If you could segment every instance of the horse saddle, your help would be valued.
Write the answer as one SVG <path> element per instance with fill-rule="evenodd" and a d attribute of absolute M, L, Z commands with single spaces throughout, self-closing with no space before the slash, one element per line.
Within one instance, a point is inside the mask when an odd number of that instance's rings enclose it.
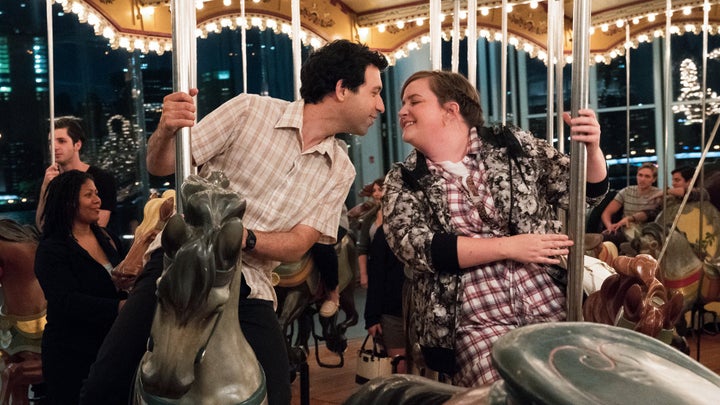
<path fill-rule="evenodd" d="M 284 263 L 275 268 L 272 275 L 273 286 L 290 288 L 295 287 L 307 281 L 310 291 L 316 291 L 320 281 L 319 272 L 315 270 L 315 265 L 311 253 L 306 253 L 300 261 L 291 263 Z M 338 251 L 338 273 L 340 290 L 344 289 L 351 281 L 354 277 L 353 270 L 349 263 L 348 252 L 348 245 L 353 243 L 352 239 L 346 235 L 336 246 L 336 251 Z"/>
<path fill-rule="evenodd" d="M 512 330 L 495 342 L 492 352 L 493 364 L 503 379 L 502 385 L 507 396 L 513 400 L 501 403 L 584 404 L 614 404 L 623 403 L 646 404 L 690 404 L 713 403 L 712 398 L 720 398 L 720 376 L 676 349 L 650 337 L 622 328 L 595 323 L 577 322 L 535 324 Z"/>

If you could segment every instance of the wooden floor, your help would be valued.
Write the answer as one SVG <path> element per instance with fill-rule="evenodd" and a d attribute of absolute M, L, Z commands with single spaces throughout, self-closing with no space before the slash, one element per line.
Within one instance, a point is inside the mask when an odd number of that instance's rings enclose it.
<path fill-rule="evenodd" d="M 362 342 L 362 338 L 355 338 L 348 341 L 348 348 L 345 354 L 345 367 L 332 369 L 319 367 L 315 359 L 314 348 L 312 348 L 308 362 L 310 370 L 309 397 L 311 405 L 330 405 L 341 404 L 360 387 L 355 382 L 355 372 L 357 353 Z M 704 334 L 700 335 L 700 362 L 716 373 L 720 374 L 720 334 L 713 335 Z M 300 396 L 300 383 L 298 378 L 292 384 L 292 405 L 301 405 Z M 326 362 L 333 362 L 337 359 L 320 345 L 321 361 Z M 696 360 L 696 338 L 691 337 L 687 339 L 691 349 L 691 357 Z"/>

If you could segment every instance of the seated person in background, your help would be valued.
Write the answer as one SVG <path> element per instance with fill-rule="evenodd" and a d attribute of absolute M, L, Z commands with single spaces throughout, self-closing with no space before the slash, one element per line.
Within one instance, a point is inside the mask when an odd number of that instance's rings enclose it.
<path fill-rule="evenodd" d="M 77 404 L 82 383 L 87 376 L 99 348 L 124 302 L 124 295 L 111 276 L 111 270 L 120 263 L 123 257 L 118 250 L 121 245 L 119 240 L 110 236 L 98 223 L 101 216 L 101 201 L 92 176 L 84 171 L 70 170 L 59 175 L 49 182 L 44 200 L 45 206 L 39 217 L 43 223 L 41 240 L 36 251 L 35 272 L 47 300 L 47 323 L 42 339 L 42 370 L 48 393 L 48 398 L 52 404 Z"/>
<path fill-rule="evenodd" d="M 636 175 L 637 185 L 626 187 L 619 191 L 606 207 L 601 215 L 602 222 L 605 227 L 603 234 L 605 239 L 613 242 L 617 245 L 627 241 L 626 233 L 632 230 L 636 225 L 652 221 L 657 214 L 659 203 L 657 196 L 660 191 L 657 187 L 653 186 L 657 178 L 657 167 L 652 163 L 645 162 L 639 167 Z M 622 209 L 623 217 L 616 222 L 612 221 L 613 216 Z"/>
<path fill-rule="evenodd" d="M 61 173 L 71 170 L 77 170 L 91 174 L 98 190 L 98 194 L 102 202 L 100 209 L 100 217 L 97 224 L 102 227 L 107 227 L 110 220 L 111 212 L 116 208 L 116 182 L 112 175 L 98 167 L 87 164 L 80 159 L 80 151 L 86 138 L 81 119 L 71 116 L 55 118 L 54 127 L 54 142 L 53 149 L 55 156 L 55 164 L 49 166 L 46 170 L 40 192 L 39 202 L 36 214 L 36 224 L 38 228 L 42 229 L 41 215 L 45 204 L 46 189 L 50 181 Z"/>
<path fill-rule="evenodd" d="M 666 194 L 670 197 L 675 197 L 679 202 L 683 199 L 692 179 L 695 169 L 694 167 L 684 166 L 683 167 L 677 168 L 671 172 L 672 178 L 672 187 L 667 189 Z M 691 190 L 688 198 L 688 202 L 699 201 L 702 194 L 702 199 L 705 201 L 709 201 L 710 197 L 706 189 L 700 188 L 696 186 Z M 663 195 L 663 191 L 659 191 L 655 196 L 660 203 Z"/>

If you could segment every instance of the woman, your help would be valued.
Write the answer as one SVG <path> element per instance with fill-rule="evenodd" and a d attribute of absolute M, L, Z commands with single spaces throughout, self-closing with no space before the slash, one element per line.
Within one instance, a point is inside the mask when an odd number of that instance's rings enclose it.
<path fill-rule="evenodd" d="M 365 217 L 358 241 L 358 261 L 360 271 L 367 274 L 368 285 L 364 314 L 367 332 L 375 339 L 380 339 L 389 356 L 395 358 L 399 356 L 396 369 L 398 373 L 406 373 L 405 350 L 405 337 L 403 320 L 402 293 L 405 278 L 402 264 L 388 246 L 382 225 L 383 219 L 380 204 L 383 194 L 383 178 L 378 178 L 372 184 L 372 197 L 376 203 L 375 208 L 369 211 Z"/>
<path fill-rule="evenodd" d="M 416 148 L 404 162 L 393 168 L 386 178 L 383 202 L 384 226 L 390 247 L 413 272 L 413 318 L 416 324 L 411 332 L 421 348 L 426 365 L 452 375 L 454 385 L 469 386 L 489 383 L 499 378 L 491 363 L 491 347 L 496 339 L 511 330 L 527 324 L 565 320 L 565 291 L 555 283 L 545 268 L 559 263 L 559 256 L 568 254 L 573 242 L 564 234 L 555 213 L 557 207 L 567 207 L 570 159 L 545 141 L 517 128 L 502 127 L 484 128 L 478 92 L 461 74 L 437 71 L 420 71 L 408 78 L 402 89 L 402 109 L 398 112 L 404 140 Z M 587 194 L 589 203 L 598 203 L 608 189 L 606 163 L 599 145 L 600 129 L 592 110 L 582 109 L 577 118 L 563 117 L 571 127 L 571 140 L 585 143 L 587 150 Z"/>
<path fill-rule="evenodd" d="M 662 196 L 661 190 L 653 185 L 657 178 L 657 167 L 651 163 L 643 163 L 638 169 L 636 176 L 637 185 L 626 187 L 619 191 L 602 212 L 601 219 L 606 229 L 603 232 L 604 238 L 618 245 L 628 240 L 626 232 L 631 232 L 638 225 L 653 220 L 657 214 L 660 200 L 657 196 Z M 622 209 L 622 218 L 613 223 L 613 216 Z"/>
<path fill-rule="evenodd" d="M 110 271 L 120 263 L 122 258 L 117 249 L 121 241 L 112 238 L 97 223 L 100 217 L 101 201 L 91 175 L 77 170 L 72 170 L 58 175 L 48 186 L 45 209 L 42 214 L 43 222 L 42 237 L 37 249 L 35 261 L 35 272 L 48 302 L 47 309 L 47 323 L 42 340 L 42 368 L 50 402 L 56 404 L 77 404 L 82 381 L 86 378 L 100 346 L 124 302 L 123 293 L 114 283 Z"/>

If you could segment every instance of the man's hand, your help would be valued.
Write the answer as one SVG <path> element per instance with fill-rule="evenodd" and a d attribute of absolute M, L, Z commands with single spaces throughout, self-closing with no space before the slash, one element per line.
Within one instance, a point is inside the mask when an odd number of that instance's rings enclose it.
<path fill-rule="evenodd" d="M 160 135 L 164 138 L 171 138 L 180 128 L 191 127 L 195 124 L 196 114 L 196 109 L 193 97 L 198 94 L 198 89 L 189 89 L 189 93 L 177 92 L 165 96 L 163 100 L 163 108 L 161 117 L 155 135 Z"/>

